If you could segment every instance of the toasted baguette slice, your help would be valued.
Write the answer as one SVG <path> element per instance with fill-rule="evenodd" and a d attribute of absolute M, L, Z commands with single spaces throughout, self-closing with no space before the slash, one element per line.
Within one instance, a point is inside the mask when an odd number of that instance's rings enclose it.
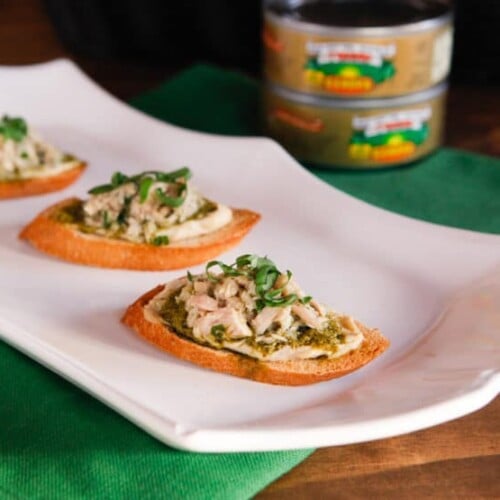
<path fill-rule="evenodd" d="M 140 270 L 170 270 L 182 268 L 202 263 L 224 252 L 238 243 L 260 219 L 260 215 L 249 210 L 233 209 L 233 218 L 230 223 L 216 231 L 205 235 L 180 241 L 164 246 L 130 242 L 82 233 L 74 224 L 58 222 L 55 216 L 57 211 L 80 200 L 72 198 L 58 203 L 46 209 L 21 231 L 19 237 L 28 241 L 40 251 L 71 262 L 98 267 Z"/>
<path fill-rule="evenodd" d="M 178 335 L 164 324 L 148 321 L 144 314 L 144 308 L 152 298 L 163 290 L 165 286 L 161 285 L 142 296 L 127 309 L 122 319 L 123 323 L 133 329 L 141 336 L 159 348 L 179 358 L 216 371 L 265 383 L 291 386 L 306 385 L 343 376 L 362 367 L 386 350 L 390 342 L 377 330 L 368 328 L 357 322 L 364 336 L 364 340 L 360 348 L 336 359 L 300 360 L 266 362 L 258 360 L 226 350 L 219 350 L 203 346 Z"/>
<path fill-rule="evenodd" d="M 73 167 L 54 175 L 49 175 L 42 177 L 37 177 L 7 181 L 0 181 L 0 199 L 5 199 L 23 197 L 43 194 L 60 190 L 65 188 L 77 180 L 86 167 L 86 163 L 79 163 Z"/>

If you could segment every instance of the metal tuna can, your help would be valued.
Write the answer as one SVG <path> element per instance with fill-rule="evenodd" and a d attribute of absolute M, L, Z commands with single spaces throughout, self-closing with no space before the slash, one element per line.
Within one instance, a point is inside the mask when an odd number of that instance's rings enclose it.
<path fill-rule="evenodd" d="M 402 97 L 367 100 L 327 98 L 293 92 L 288 89 L 271 84 L 265 86 L 264 99 L 265 126 L 269 135 L 277 140 L 293 155 L 301 160 L 322 166 L 371 170 L 408 164 L 429 154 L 438 148 L 442 142 L 447 84 L 443 83 L 428 90 Z"/>
<path fill-rule="evenodd" d="M 365 99 L 400 96 L 421 91 L 436 85 L 446 79 L 449 73 L 452 48 L 452 35 L 453 17 L 449 1 L 445 0 L 267 0 L 264 4 L 264 73 L 268 81 L 295 91 L 333 97 Z"/>

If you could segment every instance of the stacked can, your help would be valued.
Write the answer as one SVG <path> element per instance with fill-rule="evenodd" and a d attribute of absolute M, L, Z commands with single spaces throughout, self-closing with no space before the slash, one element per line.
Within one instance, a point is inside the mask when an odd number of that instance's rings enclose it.
<path fill-rule="evenodd" d="M 267 131 L 295 156 L 306 161 L 326 166 L 369 169 L 401 165 L 410 163 L 434 151 L 442 142 L 446 91 L 452 48 L 453 17 L 448 0 L 267 0 L 264 4 L 264 71 L 266 78 L 264 105 Z"/>

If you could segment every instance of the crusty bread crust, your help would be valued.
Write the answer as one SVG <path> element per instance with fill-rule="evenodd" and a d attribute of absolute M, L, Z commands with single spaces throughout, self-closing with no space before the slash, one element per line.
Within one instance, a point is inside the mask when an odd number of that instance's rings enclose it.
<path fill-rule="evenodd" d="M 86 167 L 86 163 L 80 163 L 72 168 L 54 175 L 9 181 L 0 181 L 0 199 L 6 199 L 30 196 L 48 193 L 60 190 L 65 188 L 77 180 Z"/>
<path fill-rule="evenodd" d="M 179 336 L 164 324 L 148 321 L 144 314 L 144 308 L 152 298 L 163 290 L 164 285 L 160 285 L 142 296 L 127 309 L 122 319 L 123 323 L 133 329 L 146 340 L 163 350 L 177 357 L 209 369 L 265 383 L 291 386 L 306 385 L 343 376 L 362 367 L 386 350 L 390 342 L 376 329 L 370 329 L 359 323 L 364 336 L 364 341 L 360 348 L 336 359 L 306 360 L 297 360 L 274 362 L 264 362 L 226 350 L 219 350 L 204 346 Z"/>
<path fill-rule="evenodd" d="M 26 240 L 39 250 L 56 257 L 75 263 L 99 267 L 138 270 L 170 270 L 183 268 L 205 262 L 219 255 L 238 243 L 260 219 L 260 215 L 249 210 L 233 209 L 233 220 L 218 230 L 208 234 L 173 243 L 166 246 L 154 246 L 149 244 L 137 243 L 81 233 L 74 224 L 58 222 L 54 216 L 57 211 L 79 200 L 73 197 L 53 205 L 42 212 L 22 230 L 19 237 Z"/>

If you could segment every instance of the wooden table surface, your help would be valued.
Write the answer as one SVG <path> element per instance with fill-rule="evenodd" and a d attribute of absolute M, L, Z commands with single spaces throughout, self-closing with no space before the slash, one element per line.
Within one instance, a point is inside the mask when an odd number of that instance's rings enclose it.
<path fill-rule="evenodd" d="M 462 499 L 500 498 L 500 397 L 483 409 L 463 418 L 433 428 L 394 438 L 369 443 L 320 449 L 301 464 L 272 484 L 258 496 L 261 500 L 287 498 L 301 499 L 318 498 L 352 499 L 361 498 L 458 498 Z M 58 57 L 71 57 L 101 85 L 119 98 L 127 99 L 159 83 L 172 74 L 172 70 L 138 64 L 91 60 L 73 56 L 59 42 L 43 9 L 38 0 L 0 0 L 0 65 L 28 64 L 45 61 Z M 500 88 L 453 86 L 450 92 L 447 123 L 447 145 L 500 157 Z"/>

